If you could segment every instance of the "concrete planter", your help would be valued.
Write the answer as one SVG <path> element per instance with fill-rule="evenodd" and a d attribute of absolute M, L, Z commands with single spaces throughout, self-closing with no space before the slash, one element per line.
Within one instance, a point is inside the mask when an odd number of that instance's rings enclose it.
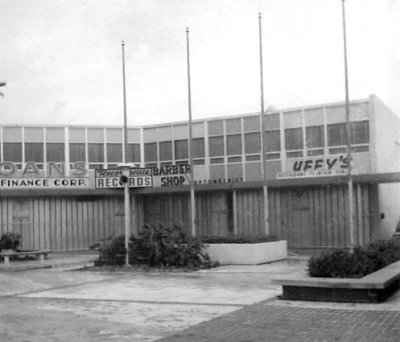
<path fill-rule="evenodd" d="M 282 285 L 283 292 L 281 299 L 286 300 L 318 301 L 331 302 L 371 303 L 381 302 L 398 290 L 400 282 L 400 260 L 379 270 L 369 274 L 361 278 L 324 278 L 303 276 L 299 277 L 288 277 L 277 279 L 272 279 L 273 284 Z"/>
<path fill-rule="evenodd" d="M 279 241 L 258 243 L 224 244 L 207 244 L 203 252 L 207 253 L 212 261 L 217 261 L 223 265 L 253 265 L 271 262 L 286 259 L 287 257 L 287 240 L 281 240 Z"/>

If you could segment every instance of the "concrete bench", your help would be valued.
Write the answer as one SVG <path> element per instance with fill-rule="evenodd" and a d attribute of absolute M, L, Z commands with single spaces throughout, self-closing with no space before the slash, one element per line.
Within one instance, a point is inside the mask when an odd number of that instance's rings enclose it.
<path fill-rule="evenodd" d="M 328 278 L 306 277 L 272 279 L 272 283 L 282 285 L 283 294 L 281 299 L 292 300 L 321 301 L 348 302 L 371 302 L 375 303 L 385 299 L 397 289 L 400 281 L 400 260 L 362 278 Z"/>
<path fill-rule="evenodd" d="M 38 260 L 43 261 L 44 259 L 48 259 L 48 255 L 52 252 L 49 250 L 35 250 L 31 251 L 24 251 L 18 252 L 14 251 L 0 252 L 0 257 L 4 259 L 4 264 L 9 264 L 10 262 L 10 257 L 15 256 L 35 256 Z"/>

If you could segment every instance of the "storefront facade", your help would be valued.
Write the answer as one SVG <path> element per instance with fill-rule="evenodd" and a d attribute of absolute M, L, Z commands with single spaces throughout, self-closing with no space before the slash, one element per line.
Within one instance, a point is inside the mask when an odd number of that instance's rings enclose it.
<path fill-rule="evenodd" d="M 122 127 L 65 126 L 37 126 L 3 125 L 0 130 L 0 232 L 13 231 L 22 234 L 24 248 L 49 248 L 55 250 L 84 249 L 100 239 L 123 232 L 123 195 L 115 165 L 121 162 L 124 151 Z M 260 119 L 257 113 L 193 121 L 193 165 L 189 166 L 188 122 L 128 128 L 128 161 L 151 173 L 151 181 L 143 174 L 132 176 L 132 228 L 134 232 L 145 223 L 180 224 L 190 232 L 190 217 L 189 174 L 193 166 L 196 200 L 196 235 L 265 234 L 260 149 Z M 337 103 L 278 111 L 265 115 L 266 169 L 268 187 L 269 233 L 283 239 L 287 239 L 291 248 L 318 248 L 349 246 L 349 227 L 346 176 L 348 167 L 345 110 L 344 103 Z M 351 103 L 352 150 L 354 182 L 354 218 L 357 243 L 361 244 L 391 236 L 399 219 L 397 172 L 400 172 L 400 144 L 399 119 L 375 95 L 367 99 Z"/>

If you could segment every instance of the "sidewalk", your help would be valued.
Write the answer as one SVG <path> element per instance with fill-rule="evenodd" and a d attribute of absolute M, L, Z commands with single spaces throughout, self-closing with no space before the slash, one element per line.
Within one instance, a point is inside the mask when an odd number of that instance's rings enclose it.
<path fill-rule="evenodd" d="M 68 268 L 88 266 L 92 266 L 95 260 L 98 256 L 98 252 L 90 250 L 85 250 L 81 251 L 53 252 L 49 254 L 49 258 L 42 261 L 34 260 L 18 260 L 12 261 L 8 264 L 4 264 L 3 262 L 0 262 L 0 272 L 12 272 L 33 270 L 37 269 L 56 268 Z"/>
<path fill-rule="evenodd" d="M 35 342 L 72 341 L 76 342 L 99 341 L 143 342 L 152 341 L 174 342 L 227 341 L 231 342 L 286 341 L 398 341 L 400 334 L 400 292 L 395 293 L 387 302 L 376 304 L 358 304 L 281 301 L 276 298 L 281 292 L 280 286 L 271 284 L 271 279 L 287 274 L 303 274 L 306 269 L 306 259 L 291 257 L 286 261 L 254 266 L 226 266 L 195 272 L 113 272 L 68 271 L 74 268 L 91 264 L 98 254 L 89 252 L 52 253 L 50 259 L 43 262 L 27 261 L 10 267 L 22 270 L 24 265 L 26 272 L 8 272 L 9 266 L 0 266 L 0 341 L 17 342 L 26 341 Z M 43 269 L 32 270 L 32 267 L 52 267 Z"/>
<path fill-rule="evenodd" d="M 288 302 L 284 303 L 265 301 L 254 305 L 240 309 L 229 314 L 223 315 L 157 341 L 162 342 L 204 342 L 208 341 L 219 342 L 263 342 L 267 341 L 280 342 L 295 341 L 299 342 L 312 341 L 337 341 L 345 342 L 361 341 L 382 342 L 399 341 L 400 335 L 400 315 L 399 308 L 395 311 L 369 310 L 363 310 L 359 308 L 319 307 L 303 305 Z"/>
<path fill-rule="evenodd" d="M 158 340 L 158 342 L 204 342 L 208 341 L 219 342 L 284 342 L 291 341 L 302 342 L 306 341 L 319 342 L 328 342 L 332 341 L 351 342 L 355 341 L 366 342 L 396 342 L 400 340 L 400 289 L 384 302 L 375 304 L 366 304 L 344 303 L 293 301 L 280 300 L 276 297 L 268 299 L 223 315 Z M 305 259 L 293 257 L 292 261 Z"/>

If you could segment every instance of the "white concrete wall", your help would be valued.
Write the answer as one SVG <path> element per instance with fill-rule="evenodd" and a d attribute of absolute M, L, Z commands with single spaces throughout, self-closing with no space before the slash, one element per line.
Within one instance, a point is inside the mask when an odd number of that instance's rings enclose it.
<path fill-rule="evenodd" d="M 379 218 L 379 229 L 377 233 L 379 239 L 387 239 L 392 237 L 397 225 L 400 220 L 400 184 L 396 183 L 390 183 L 388 184 L 382 184 L 378 185 L 379 199 L 379 214 L 384 214 L 384 218 Z"/>
<path fill-rule="evenodd" d="M 371 104 L 372 118 L 370 128 L 371 142 L 370 146 L 375 148 L 371 151 L 373 172 L 379 173 L 392 172 L 400 172 L 400 153 L 398 144 L 400 141 L 400 119 L 398 115 L 392 112 L 378 97 L 371 95 Z M 388 184 L 378 184 L 379 214 L 384 214 L 384 218 L 379 218 L 379 223 L 378 238 L 385 239 L 392 237 L 400 218 L 400 183 L 392 183 Z"/>
<path fill-rule="evenodd" d="M 223 265 L 251 265 L 266 263 L 286 259 L 287 257 L 287 241 L 284 240 L 260 243 L 250 244 L 205 244 L 207 245 L 204 250 L 209 256 L 212 261 L 217 261 Z"/>
<path fill-rule="evenodd" d="M 400 172 L 400 160 L 395 142 L 400 142 L 400 118 L 385 105 L 380 99 L 373 95 L 370 98 L 371 102 L 370 111 L 373 111 L 370 114 L 371 119 L 370 124 L 370 135 L 371 141 L 370 146 L 372 150 L 371 156 L 373 165 L 372 170 L 373 173 L 395 172 Z"/>

